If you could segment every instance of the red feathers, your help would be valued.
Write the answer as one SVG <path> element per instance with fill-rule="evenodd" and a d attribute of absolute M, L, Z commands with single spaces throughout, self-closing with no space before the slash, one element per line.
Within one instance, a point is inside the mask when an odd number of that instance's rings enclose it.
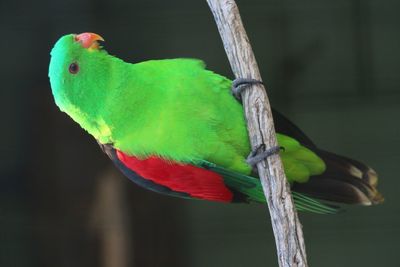
<path fill-rule="evenodd" d="M 121 151 L 117 151 L 117 157 L 124 165 L 144 178 L 152 181 L 156 183 L 167 187 L 175 191 L 186 193 L 195 198 L 217 201 L 228 202 L 232 201 L 233 194 L 224 184 L 223 179 L 220 175 L 208 170 L 191 165 L 185 165 L 155 157 L 150 157 L 146 159 L 142 160 L 132 156 L 128 156 Z"/>

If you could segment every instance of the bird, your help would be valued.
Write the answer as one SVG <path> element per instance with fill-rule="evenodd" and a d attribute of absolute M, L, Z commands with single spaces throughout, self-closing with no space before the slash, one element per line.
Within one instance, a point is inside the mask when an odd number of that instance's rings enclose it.
<path fill-rule="evenodd" d="M 155 192 L 177 197 L 231 203 L 266 202 L 257 168 L 247 160 L 252 151 L 242 105 L 231 92 L 232 80 L 207 69 L 204 62 L 198 59 L 184 58 L 150 60 L 134 63 L 126 62 L 108 53 L 102 45 L 104 39 L 98 34 L 87 32 L 79 34 L 67 34 L 58 39 L 50 53 L 49 76 L 50 84 L 56 105 L 96 139 L 102 149 L 122 173 L 138 185 Z M 377 189 L 378 175 L 372 168 L 356 160 L 326 151 L 320 148 L 292 122 L 276 110 L 272 109 L 280 155 L 297 210 L 323 214 L 338 213 L 346 204 L 358 204 L 367 206 L 382 203 L 384 199 Z"/>

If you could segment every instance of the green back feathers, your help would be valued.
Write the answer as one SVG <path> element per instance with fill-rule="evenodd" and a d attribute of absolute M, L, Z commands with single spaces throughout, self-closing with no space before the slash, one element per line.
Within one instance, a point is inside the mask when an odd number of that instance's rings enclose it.
<path fill-rule="evenodd" d="M 123 123 L 130 123 L 125 132 L 118 137 L 115 144 L 122 149 L 138 156 L 158 155 L 167 158 L 184 162 L 194 162 L 206 158 L 219 159 L 219 164 L 227 165 L 242 171 L 247 171 L 249 167 L 236 163 L 240 154 L 248 150 L 249 146 L 241 107 L 238 103 L 230 103 L 231 97 L 225 88 L 229 87 L 230 81 L 223 77 L 205 70 L 202 61 L 187 59 L 173 59 L 148 61 L 132 65 L 136 78 L 130 82 L 130 87 L 126 91 L 132 90 L 131 98 L 120 99 L 118 102 L 127 107 L 136 99 L 141 98 L 134 113 L 133 117 L 123 119 Z M 219 100 L 226 108 L 222 113 L 217 104 Z M 223 123 L 231 119 L 233 126 Z M 246 141 L 234 143 L 233 139 Z"/>

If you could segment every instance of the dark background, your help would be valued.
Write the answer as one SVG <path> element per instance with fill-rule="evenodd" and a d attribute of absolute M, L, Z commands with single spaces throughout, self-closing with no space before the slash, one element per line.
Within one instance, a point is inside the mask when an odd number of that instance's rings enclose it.
<path fill-rule="evenodd" d="M 57 39 L 66 33 L 97 32 L 106 39 L 105 47 L 110 53 L 130 62 L 161 58 L 192 57 L 204 59 L 210 68 L 228 77 L 232 76 L 214 21 L 205 1 L 163 0 L 139 1 L 71 0 L 24 1 L 0 0 L 1 62 L 0 112 L 1 116 L 0 205 L 0 266 L 165 266 L 169 267 L 192 266 L 277 266 L 273 236 L 265 205 L 230 205 L 168 198 L 139 188 L 116 171 L 93 139 L 54 105 L 47 75 L 50 50 Z M 332 216 L 301 214 L 306 240 L 308 256 L 311 266 L 399 266 L 400 210 L 397 197 L 400 185 L 398 174 L 400 134 L 399 115 L 400 21 L 398 0 L 373 1 L 369 0 L 239 0 L 238 4 L 273 105 L 299 125 L 322 147 L 368 163 L 380 173 L 380 189 L 387 199 L 382 206 L 349 208 L 346 212 Z"/>

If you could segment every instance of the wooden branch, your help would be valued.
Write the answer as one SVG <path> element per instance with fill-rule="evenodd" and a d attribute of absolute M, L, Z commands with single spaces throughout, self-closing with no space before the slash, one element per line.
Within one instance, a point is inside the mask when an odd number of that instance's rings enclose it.
<path fill-rule="evenodd" d="M 257 164 L 258 171 L 267 201 L 270 214 L 276 243 L 279 265 L 280 267 L 307 266 L 306 253 L 302 230 L 290 191 L 290 186 L 287 181 L 279 154 L 276 154 L 269 157 L 265 160 Z M 209 6 L 213 14 L 221 36 L 227 55 L 236 78 L 252 78 L 262 81 L 261 76 L 248 38 L 242 23 L 238 8 L 234 0 L 207 0 Z M 264 86 L 259 84 L 250 87 L 242 92 L 242 99 L 246 117 L 251 144 L 254 149 L 261 144 L 265 144 L 267 149 L 278 146 L 269 101 Z"/>

